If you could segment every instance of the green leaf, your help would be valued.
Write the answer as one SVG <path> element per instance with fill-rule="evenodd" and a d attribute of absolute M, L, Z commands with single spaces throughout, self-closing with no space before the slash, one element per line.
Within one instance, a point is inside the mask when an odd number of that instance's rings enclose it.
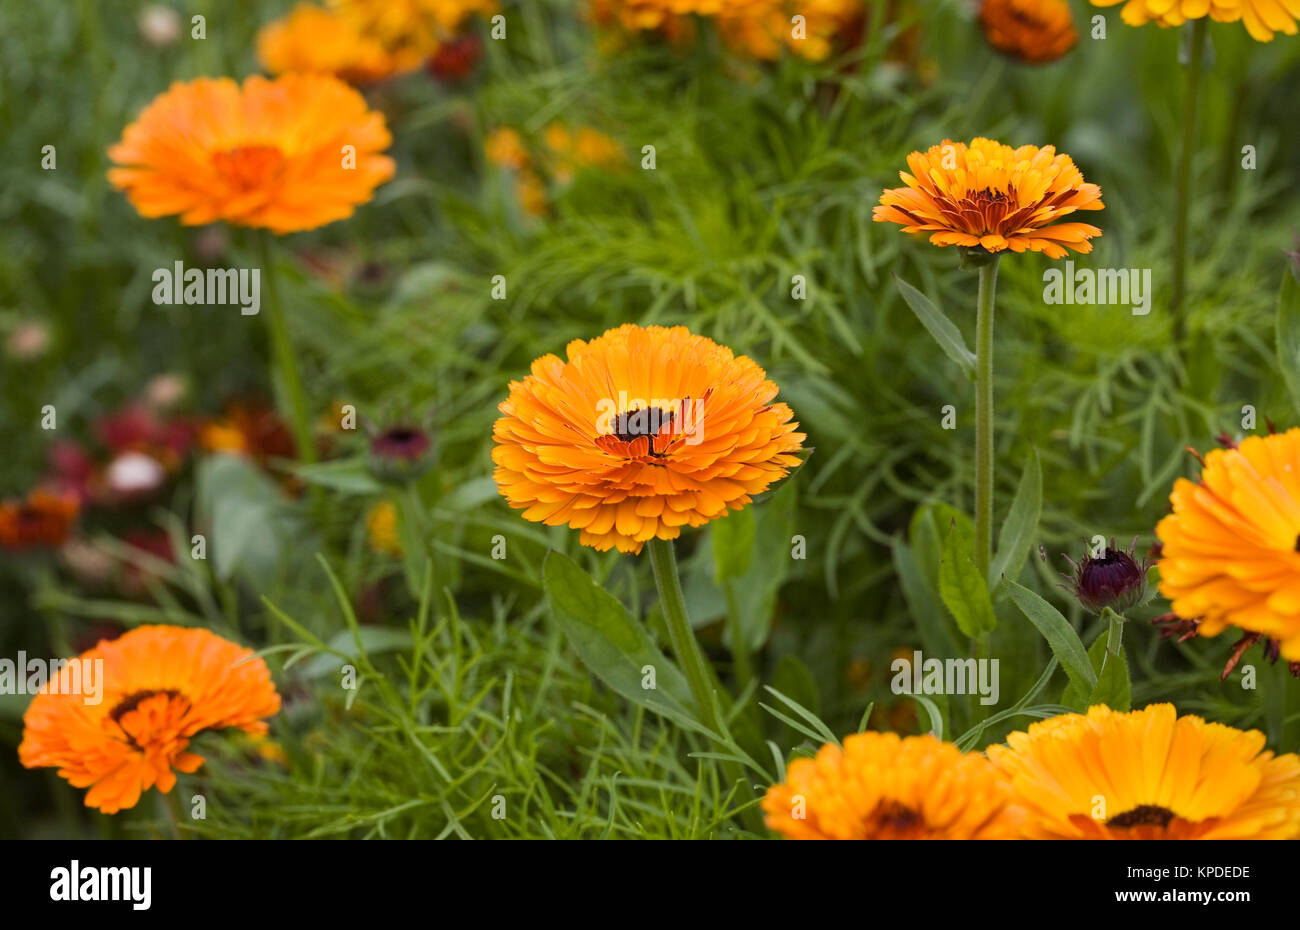
<path fill-rule="evenodd" d="M 936 703 L 928 697 L 915 694 L 908 695 L 926 710 L 930 719 L 931 731 L 937 740 L 943 740 L 945 729 L 943 715 Z"/>
<path fill-rule="evenodd" d="M 196 471 L 196 498 L 200 525 L 209 525 L 208 555 L 218 578 L 226 582 L 237 574 L 263 589 L 270 586 L 287 547 L 294 545 L 310 547 L 314 543 L 304 537 L 303 528 L 277 485 L 246 459 L 234 455 L 219 454 L 202 459 Z"/>
<path fill-rule="evenodd" d="M 976 357 L 966 346 L 959 330 L 923 293 L 894 274 L 895 280 L 905 301 L 923 325 L 949 358 L 958 364 L 967 377 L 974 380 Z"/>
<path fill-rule="evenodd" d="M 543 566 L 544 589 L 552 618 L 565 634 L 584 665 L 607 685 L 627 700 L 657 712 L 663 705 L 680 714 L 693 704 L 685 677 L 658 649 L 643 626 L 637 623 L 619 601 L 594 582 L 579 565 L 561 553 L 551 550 L 546 557 Z M 654 668 L 655 689 L 643 687 L 647 665 Z"/>
<path fill-rule="evenodd" d="M 1276 336 L 1278 364 L 1296 410 L 1300 414 L 1300 284 L 1297 280 L 1294 266 L 1289 266 L 1284 273 L 1279 296 L 1276 320 Z"/>
<path fill-rule="evenodd" d="M 815 678 L 805 663 L 792 653 L 787 653 L 779 661 L 772 677 L 772 688 L 802 705 L 815 714 L 820 714 L 821 705 L 819 689 Z"/>
<path fill-rule="evenodd" d="M 1050 604 L 1034 592 L 1010 580 L 1007 585 L 1011 598 L 1044 638 L 1071 680 L 1087 693 L 1091 693 L 1097 681 L 1097 676 L 1079 637 L 1066 618 Z"/>
<path fill-rule="evenodd" d="M 1126 712 L 1131 709 L 1131 689 L 1125 652 L 1122 646 L 1118 659 L 1107 655 L 1108 632 L 1104 629 L 1088 650 L 1090 667 L 1096 674 L 1096 683 L 1090 688 L 1081 688 L 1073 679 L 1062 693 L 1061 703 L 1079 712 L 1084 712 L 1093 705 L 1104 704 L 1116 711 Z"/>
<path fill-rule="evenodd" d="M 1006 520 L 1000 529 L 996 554 L 990 566 L 989 586 L 996 587 L 1003 576 L 1012 581 L 1018 577 L 1031 550 L 1041 510 L 1042 486 L 1041 468 L 1036 450 L 1032 450 L 1024 469 Z"/>
<path fill-rule="evenodd" d="M 411 649 L 413 638 L 409 629 L 405 630 L 373 627 L 361 627 L 355 636 L 352 630 L 342 630 L 326 643 L 331 652 L 316 655 L 303 664 L 301 674 L 308 678 L 317 678 L 338 670 L 345 662 L 344 656 L 357 659 L 363 650 L 367 656 L 388 652 Z"/>
<path fill-rule="evenodd" d="M 767 643 L 773 621 L 777 595 L 793 564 L 791 556 L 791 540 L 794 533 L 798 486 L 795 480 L 787 480 L 780 488 L 760 502 L 754 511 L 755 533 L 751 560 L 743 574 L 732 582 L 743 638 L 752 653 Z M 729 519 L 714 523 L 715 528 L 727 523 Z"/>
<path fill-rule="evenodd" d="M 894 539 L 891 546 L 893 564 L 911 614 L 926 651 L 933 655 L 956 655 L 958 648 L 944 609 L 931 582 L 923 576 L 914 550 L 900 539 Z"/>
<path fill-rule="evenodd" d="M 952 614 L 963 634 L 974 636 L 993 630 L 997 623 L 987 583 L 978 570 L 973 559 L 974 545 L 974 532 L 968 523 L 954 519 L 942 541 L 942 558 L 939 568 L 939 592 L 941 598 Z"/>
<path fill-rule="evenodd" d="M 385 487 L 371 475 L 364 458 L 357 458 L 325 462 L 297 466 L 294 470 L 295 475 L 305 483 L 324 487 L 344 494 L 363 495 L 379 494 Z"/>
<path fill-rule="evenodd" d="M 752 560 L 755 538 L 755 520 L 752 507 L 733 512 L 723 519 L 714 521 L 711 527 L 715 572 L 715 580 L 720 586 L 728 580 L 744 575 L 748 570 Z"/>

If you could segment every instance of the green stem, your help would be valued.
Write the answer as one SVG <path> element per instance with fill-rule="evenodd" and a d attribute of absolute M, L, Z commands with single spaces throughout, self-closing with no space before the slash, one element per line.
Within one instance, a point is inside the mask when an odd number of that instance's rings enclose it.
<path fill-rule="evenodd" d="M 1190 59 L 1187 64 L 1187 85 L 1184 103 L 1180 154 L 1176 184 L 1174 262 L 1174 277 L 1171 300 L 1175 338 L 1180 340 L 1186 329 L 1181 307 L 1186 291 L 1187 232 L 1190 192 L 1191 166 L 1196 139 L 1195 126 L 1207 31 L 1207 19 L 1203 17 L 1191 21 Z"/>
<path fill-rule="evenodd" d="M 976 416 L 975 563 L 981 577 L 987 578 L 991 561 L 994 468 L 993 421 L 993 354 L 994 298 L 997 275 L 997 257 L 979 267 L 979 282 L 976 342 Z"/>
<path fill-rule="evenodd" d="M 708 668 L 693 631 L 687 612 L 672 540 L 651 539 L 647 545 L 658 592 L 673 650 L 686 678 L 704 725 L 721 736 L 722 731 L 714 706 L 713 690 Z"/>
<path fill-rule="evenodd" d="M 725 734 L 714 705 L 713 679 L 690 622 L 681 585 L 673 542 L 655 538 L 647 543 L 656 584 L 672 648 L 686 678 L 699 712 L 701 722 L 722 739 Z M 723 761 L 721 765 L 724 778 L 732 785 L 740 783 L 739 798 L 742 803 L 752 802 L 754 796 L 751 782 L 736 763 Z M 740 818 L 751 831 L 762 832 L 762 821 L 757 809 L 750 804 Z"/>
<path fill-rule="evenodd" d="M 294 350 L 279 298 L 275 268 L 270 242 L 271 234 L 263 229 L 258 236 L 262 268 L 265 274 L 267 295 L 267 322 L 273 358 L 289 408 L 289 416 L 295 439 L 299 462 L 312 465 L 316 460 L 313 432 L 309 421 L 302 382 Z"/>
<path fill-rule="evenodd" d="M 163 795 L 163 806 L 166 813 L 173 840 L 180 840 L 184 838 L 179 826 L 181 818 L 179 792 L 180 788 L 179 783 L 173 786 L 171 791 Z"/>
<path fill-rule="evenodd" d="M 1106 654 L 1103 659 L 1102 671 L 1112 658 L 1117 660 L 1121 659 L 1122 651 L 1123 625 L 1127 619 L 1108 607 L 1103 610 L 1102 617 L 1108 621 L 1108 628 Z"/>

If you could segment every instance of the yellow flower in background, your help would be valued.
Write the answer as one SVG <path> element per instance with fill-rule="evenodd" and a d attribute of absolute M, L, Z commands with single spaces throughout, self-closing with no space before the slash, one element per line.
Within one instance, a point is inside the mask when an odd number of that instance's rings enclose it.
<path fill-rule="evenodd" d="M 1025 62 L 1037 64 L 1051 62 L 1064 56 L 1077 42 L 1078 36 L 1067 0 L 982 0 L 979 10 L 979 21 L 987 42 L 1002 53 Z"/>
<path fill-rule="evenodd" d="M 227 78 L 179 82 L 152 101 L 107 152 L 115 166 L 108 171 L 109 182 L 124 193 L 139 213 L 147 219 L 177 214 L 184 225 L 199 225 L 221 220 L 237 225 L 266 228 L 277 234 L 312 229 L 349 216 L 373 197 L 374 189 L 394 176 L 395 162 L 383 153 L 392 140 L 381 113 L 371 111 L 358 91 L 332 76 L 293 74 L 270 80 L 254 75 L 240 85 Z M 341 154 L 347 145 L 355 155 L 349 163 Z"/>
<path fill-rule="evenodd" d="M 628 32 L 656 32 L 673 41 L 694 37 L 695 31 L 691 17 L 707 18 L 714 21 L 722 38 L 734 51 L 759 60 L 774 60 L 786 49 L 809 60 L 823 60 L 831 54 L 837 41 L 855 32 L 863 21 L 865 10 L 861 0 L 592 0 L 589 6 L 591 18 L 601 26 L 615 26 Z"/>
<path fill-rule="evenodd" d="M 1199 483 L 1177 478 L 1170 496 L 1172 512 L 1158 523 L 1156 533 L 1161 542 L 1159 592 L 1170 600 L 1173 612 L 1185 620 L 1200 619 L 1198 634 L 1213 637 L 1230 626 L 1278 639 L 1282 656 L 1291 661 L 1300 660 L 1300 427 L 1281 434 L 1245 438 L 1236 449 L 1215 449 L 1206 455 Z"/>
<path fill-rule="evenodd" d="M 502 127 L 488 133 L 484 141 L 484 150 L 489 161 L 500 167 L 518 170 L 530 164 L 531 158 L 518 132 L 512 128 Z"/>
<path fill-rule="evenodd" d="M 544 216 L 547 211 L 547 201 L 546 186 L 534 167 L 532 155 L 525 146 L 519 133 L 514 128 L 502 127 L 488 133 L 484 141 L 485 154 L 489 162 L 513 174 L 513 181 L 516 198 L 523 210 L 533 216 Z"/>
<path fill-rule="evenodd" d="M 745 506 L 797 465 L 803 437 L 788 405 L 774 402 L 778 389 L 755 362 L 682 327 L 625 325 L 589 341 L 575 340 L 567 346 L 567 362 L 552 354 L 534 360 L 530 376 L 512 383 L 494 427 L 494 477 L 499 491 L 527 520 L 579 529 L 581 543 L 601 551 L 639 552 L 647 539 L 677 539 L 682 526 L 699 526 Z"/>
<path fill-rule="evenodd" d="M 899 172 L 906 187 L 884 190 L 872 216 L 875 221 L 900 223 L 906 232 L 929 232 L 933 245 L 980 247 L 990 252 L 1038 250 L 1053 258 L 1063 257 L 1068 249 L 1083 253 L 1091 252 L 1090 239 L 1102 234 L 1097 227 L 1077 222 L 1056 222 L 1079 210 L 1102 210 L 1101 189 L 1085 180 L 1068 155 L 1056 153 L 1054 147 L 1023 146 L 1016 149 L 982 137 L 967 145 L 946 140 L 924 152 L 913 152 L 908 158 L 909 172 Z"/>
<path fill-rule="evenodd" d="M 1254 39 L 1261 42 L 1270 42 L 1277 31 L 1290 35 L 1297 34 L 1297 20 L 1300 16 L 1300 0 L 1090 0 L 1095 6 L 1106 7 L 1125 2 L 1121 17 L 1129 25 L 1140 26 L 1153 21 L 1163 27 L 1177 27 L 1188 21 L 1208 17 L 1214 21 L 1227 23 L 1241 21 Z"/>
<path fill-rule="evenodd" d="M 1025 835 L 1041 839 L 1286 839 L 1300 837 L 1300 758 L 1294 753 L 1276 757 L 1264 748 L 1265 736 L 1256 730 L 1244 731 L 1191 716 L 1178 716 L 1172 704 L 1158 704 L 1125 714 L 1097 704 L 1085 714 L 1067 714 L 1030 725 L 1026 731 L 1009 734 L 1005 746 L 989 746 L 987 757 L 1011 779 L 1018 801 L 1030 810 Z"/>
<path fill-rule="evenodd" d="M 366 523 L 370 548 L 377 553 L 401 558 L 403 551 L 398 532 L 398 515 L 395 507 L 390 501 L 379 501 L 368 511 L 366 518 Z"/>
<path fill-rule="evenodd" d="M 496 0 L 330 0 L 330 8 L 353 23 L 359 31 L 378 40 L 391 54 L 415 58 L 417 63 L 435 54 L 442 45 L 455 38 L 470 18 L 477 15 L 487 17 L 497 12 L 499 6 Z"/>
<path fill-rule="evenodd" d="M 300 3 L 286 16 L 263 27 L 257 37 L 258 58 L 264 68 L 273 75 L 294 72 L 331 74 L 351 83 L 364 83 L 379 80 L 398 72 L 418 66 L 420 59 L 400 61 L 389 55 L 379 41 L 364 34 L 351 19 L 307 3 Z"/>
<path fill-rule="evenodd" d="M 562 184 L 570 182 L 577 171 L 586 168 L 612 168 L 623 164 L 627 157 L 618 142 L 609 136 L 589 127 L 582 127 L 572 130 L 560 123 L 551 123 L 542 136 L 549 151 L 553 176 Z"/>
<path fill-rule="evenodd" d="M 803 758 L 790 762 L 785 781 L 769 788 L 761 804 L 768 827 L 791 839 L 891 840 L 908 839 L 1015 839 L 1020 835 L 1023 812 L 1014 805 L 1009 781 L 979 753 L 966 753 L 929 735 L 902 738 L 893 733 L 865 732 L 845 737 L 842 748 L 833 744 L 824 744 L 813 759 Z"/>

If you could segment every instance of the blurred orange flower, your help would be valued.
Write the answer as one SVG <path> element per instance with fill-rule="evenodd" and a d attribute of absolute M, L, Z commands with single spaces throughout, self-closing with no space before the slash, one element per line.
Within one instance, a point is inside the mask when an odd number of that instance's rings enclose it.
<path fill-rule="evenodd" d="M 341 81 L 326 75 L 291 74 L 272 81 L 252 75 L 241 86 L 226 78 L 177 83 L 150 103 L 107 154 L 117 166 L 108 171 L 109 181 L 126 195 L 143 217 L 179 215 L 183 224 L 196 225 L 222 220 L 238 225 L 266 228 L 278 234 L 310 229 L 350 216 L 357 205 L 370 201 L 375 188 L 394 176 L 395 163 L 382 153 L 392 141 L 381 114 L 369 110 L 362 95 Z"/>
<path fill-rule="evenodd" d="M 257 37 L 258 58 L 266 70 L 273 74 L 296 72 L 330 74 L 352 83 L 364 83 L 382 79 L 400 71 L 414 67 L 420 61 L 402 61 L 389 54 L 378 40 L 363 34 L 352 20 L 309 3 L 299 3 L 288 15 L 263 27 Z"/>
<path fill-rule="evenodd" d="M 24 499 L 7 499 L 0 502 L 0 544 L 9 549 L 21 549 L 39 547 L 57 547 L 67 540 L 80 512 L 79 498 L 75 493 L 58 491 L 39 487 L 30 491 Z"/>
<path fill-rule="evenodd" d="M 99 701 L 92 704 L 86 677 L 69 665 L 33 699 L 26 712 L 19 759 L 26 768 L 53 767 L 76 788 L 89 787 L 84 804 L 110 814 L 135 806 L 142 792 L 154 785 L 166 794 L 176 782 L 175 771 L 192 773 L 203 763 L 202 757 L 185 751 L 193 737 L 205 730 L 235 727 L 252 734 L 264 734 L 268 728 L 263 719 L 280 711 L 280 700 L 265 662 L 253 652 L 203 629 L 143 625 L 112 641 L 103 641 L 80 656 L 82 663 L 102 661 Z"/>
<path fill-rule="evenodd" d="M 982 0 L 979 12 L 979 21 L 989 44 L 1004 54 L 1028 63 L 1045 63 L 1059 59 L 1075 46 L 1078 36 L 1067 0 Z"/>

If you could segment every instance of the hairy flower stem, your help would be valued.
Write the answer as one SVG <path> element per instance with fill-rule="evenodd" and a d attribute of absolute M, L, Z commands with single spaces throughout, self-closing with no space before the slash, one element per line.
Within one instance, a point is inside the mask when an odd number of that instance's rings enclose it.
<path fill-rule="evenodd" d="M 275 367 L 289 407 L 290 422 L 293 430 L 298 459 L 302 464 L 313 464 L 316 459 L 314 440 L 308 417 L 301 377 L 280 301 L 269 233 L 263 229 L 258 236 L 262 269 L 265 273 L 268 299 L 267 325 Z"/>
<path fill-rule="evenodd" d="M 997 274 L 997 256 L 979 267 L 979 283 L 976 332 L 976 440 L 975 545 L 974 560 L 980 576 L 987 579 L 991 561 L 994 470 L 993 350 L 994 302 Z"/>
<path fill-rule="evenodd" d="M 1203 17 L 1191 21 L 1190 57 L 1187 63 L 1187 85 L 1185 94 L 1180 153 L 1176 183 L 1174 261 L 1173 284 L 1170 308 L 1173 315 L 1175 340 L 1179 342 L 1186 332 L 1185 318 L 1181 310 L 1186 291 L 1187 231 L 1190 193 L 1191 164 L 1196 141 L 1195 126 L 1207 31 L 1207 18 Z"/>
<path fill-rule="evenodd" d="M 1108 628 L 1106 653 L 1103 659 L 1102 671 L 1104 671 L 1106 664 L 1112 661 L 1120 661 L 1122 657 L 1122 648 L 1123 626 L 1127 619 L 1108 607 L 1103 609 L 1102 618 L 1108 621 Z"/>
<path fill-rule="evenodd" d="M 721 738 L 725 735 L 715 707 L 712 677 L 689 620 L 672 540 L 654 539 L 646 542 L 672 648 L 686 678 L 703 725 Z M 741 782 L 739 798 L 743 803 L 753 799 L 752 787 L 734 762 L 722 761 L 723 775 L 730 784 Z M 750 829 L 761 829 L 756 809 L 749 807 L 744 818 Z"/>

